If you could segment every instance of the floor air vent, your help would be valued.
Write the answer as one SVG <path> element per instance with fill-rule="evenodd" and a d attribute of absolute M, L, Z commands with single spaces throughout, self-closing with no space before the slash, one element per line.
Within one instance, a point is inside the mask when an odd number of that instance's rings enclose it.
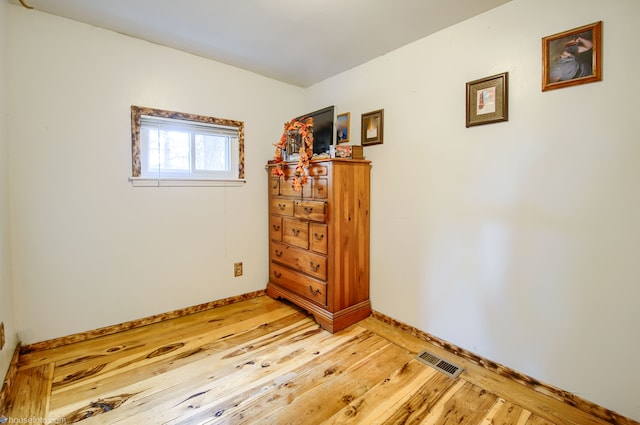
<path fill-rule="evenodd" d="M 458 376 L 463 370 L 462 368 L 446 361 L 435 355 L 427 351 L 423 351 L 417 356 L 418 360 L 419 360 L 452 378 L 457 378 Z"/>

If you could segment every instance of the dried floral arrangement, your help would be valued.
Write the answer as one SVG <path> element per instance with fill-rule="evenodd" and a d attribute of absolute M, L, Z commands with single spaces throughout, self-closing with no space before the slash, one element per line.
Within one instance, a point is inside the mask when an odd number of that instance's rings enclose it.
<path fill-rule="evenodd" d="M 301 139 L 298 161 L 295 171 L 293 182 L 294 190 L 299 191 L 308 181 L 308 176 L 306 170 L 309 166 L 311 158 L 313 155 L 313 118 L 307 117 L 299 120 L 295 118 L 284 124 L 284 131 L 278 143 L 275 144 L 276 148 L 274 156 L 275 163 L 277 164 L 273 171 L 273 176 L 284 176 L 283 163 L 287 145 L 287 138 L 292 133 L 296 133 L 300 135 Z"/>

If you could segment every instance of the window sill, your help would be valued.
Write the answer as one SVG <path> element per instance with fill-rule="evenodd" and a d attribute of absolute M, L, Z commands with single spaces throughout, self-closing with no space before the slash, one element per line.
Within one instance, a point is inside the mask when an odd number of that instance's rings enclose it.
<path fill-rule="evenodd" d="M 130 177 L 129 180 L 134 187 L 238 187 L 242 186 L 246 183 L 246 179 L 208 179 L 178 178 L 160 178 Z"/>

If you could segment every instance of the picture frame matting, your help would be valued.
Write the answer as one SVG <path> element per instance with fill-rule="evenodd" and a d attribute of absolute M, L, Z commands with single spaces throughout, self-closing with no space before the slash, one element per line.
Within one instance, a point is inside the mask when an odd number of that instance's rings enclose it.
<path fill-rule="evenodd" d="M 361 115 L 361 146 L 367 146 L 374 145 L 383 143 L 384 127 L 384 109 L 380 109 L 378 110 L 372 111 Z"/>
<path fill-rule="evenodd" d="M 504 121 L 508 121 L 508 72 L 498 74 L 466 83 L 466 127 L 492 123 Z"/>

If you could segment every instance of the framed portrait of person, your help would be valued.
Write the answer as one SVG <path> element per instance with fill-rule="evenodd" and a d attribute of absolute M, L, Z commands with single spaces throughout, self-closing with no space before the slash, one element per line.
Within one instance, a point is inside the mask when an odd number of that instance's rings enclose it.
<path fill-rule="evenodd" d="M 602 41 L 602 21 L 593 23 L 542 38 L 542 91 L 589 83 L 602 80 L 602 63 L 601 59 Z"/>

